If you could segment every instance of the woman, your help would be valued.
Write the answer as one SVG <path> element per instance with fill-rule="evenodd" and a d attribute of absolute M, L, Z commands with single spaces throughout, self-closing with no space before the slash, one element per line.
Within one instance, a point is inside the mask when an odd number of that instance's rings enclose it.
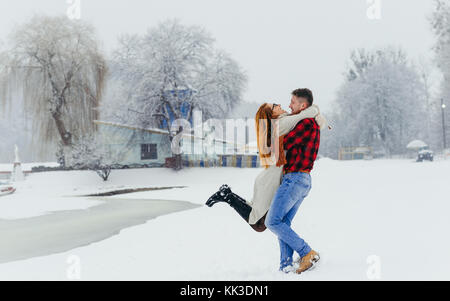
<path fill-rule="evenodd" d="M 256 127 L 257 143 L 261 164 L 265 169 L 255 178 L 253 199 L 251 203 L 246 202 L 243 198 L 232 192 L 228 185 L 222 185 L 218 191 L 210 197 L 206 203 L 207 206 L 211 207 L 218 202 L 225 202 L 235 209 L 244 220 L 257 232 L 263 232 L 266 228 L 264 221 L 272 200 L 281 182 L 283 166 L 286 162 L 285 155 L 283 148 L 283 136 L 287 134 L 303 119 L 314 117 L 322 130 L 327 124 L 326 120 L 320 113 L 319 109 L 315 104 L 297 114 L 291 115 L 284 111 L 279 104 L 265 103 L 257 110 L 255 119 Z"/>

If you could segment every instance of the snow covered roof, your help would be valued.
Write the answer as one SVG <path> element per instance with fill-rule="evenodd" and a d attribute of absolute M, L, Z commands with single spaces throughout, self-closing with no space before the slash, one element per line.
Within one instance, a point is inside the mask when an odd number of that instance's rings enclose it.
<path fill-rule="evenodd" d="M 355 153 L 366 153 L 370 152 L 370 148 L 369 147 L 361 146 L 360 147 L 356 147 L 354 150 Z"/>
<path fill-rule="evenodd" d="M 423 150 L 419 151 L 419 154 L 433 154 L 433 151 L 426 149 L 427 150 Z"/>
<path fill-rule="evenodd" d="M 161 129 L 157 128 L 144 128 L 137 126 L 128 125 L 119 123 L 105 121 L 95 120 L 94 119 L 94 123 L 97 124 L 105 125 L 124 128 L 135 130 L 146 131 L 152 133 L 164 135 L 169 135 L 169 131 Z M 198 139 L 203 140 L 206 138 L 188 134 L 183 134 L 183 137 Z M 217 142 L 233 145 L 234 145 L 234 142 L 216 138 L 214 140 Z M 238 145 L 240 145 L 239 142 Z"/>
<path fill-rule="evenodd" d="M 107 125 L 112 126 L 125 128 L 133 130 L 137 130 L 146 131 L 153 133 L 167 135 L 169 135 L 169 132 L 166 130 L 161 129 L 157 128 L 144 128 L 136 126 L 128 125 L 119 123 L 103 121 L 98 120 L 94 120 L 95 125 L 96 124 Z"/>
<path fill-rule="evenodd" d="M 410 142 L 407 146 L 408 149 L 418 149 L 424 147 L 428 146 L 427 145 L 426 143 L 420 140 L 414 140 Z"/>

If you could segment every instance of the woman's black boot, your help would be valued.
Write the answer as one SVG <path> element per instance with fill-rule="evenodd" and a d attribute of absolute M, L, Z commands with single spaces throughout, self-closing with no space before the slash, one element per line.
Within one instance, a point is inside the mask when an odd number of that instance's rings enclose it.
<path fill-rule="evenodd" d="M 248 205 L 246 201 L 238 195 L 232 192 L 231 193 L 227 195 L 228 203 L 232 208 L 234 208 L 237 213 L 247 222 L 249 221 L 249 216 L 252 209 L 253 208 L 249 205 Z"/>
<path fill-rule="evenodd" d="M 219 191 L 218 191 L 210 197 L 206 203 L 207 206 L 212 207 L 216 203 L 220 202 L 224 202 L 228 203 L 231 207 L 235 209 L 238 214 L 248 223 L 250 213 L 252 209 L 243 198 L 232 192 L 229 186 L 225 184 L 220 187 Z"/>
<path fill-rule="evenodd" d="M 212 207 L 215 203 L 222 202 L 228 202 L 225 198 L 230 192 L 231 194 L 231 190 L 228 185 L 222 185 L 217 192 L 210 197 L 207 201 L 206 204 L 208 207 Z"/>

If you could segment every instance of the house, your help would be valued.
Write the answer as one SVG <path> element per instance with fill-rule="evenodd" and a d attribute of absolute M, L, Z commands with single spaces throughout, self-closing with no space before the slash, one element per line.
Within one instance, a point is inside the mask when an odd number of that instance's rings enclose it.
<path fill-rule="evenodd" d="M 101 138 L 103 143 L 116 152 L 121 153 L 120 159 L 117 163 L 124 166 L 129 166 L 135 164 L 139 164 L 153 166 L 163 165 L 166 158 L 171 156 L 171 145 L 168 132 L 161 129 L 153 128 L 147 129 L 116 123 L 95 120 L 94 122 L 97 126 Z"/>
<path fill-rule="evenodd" d="M 361 146 L 357 147 L 344 147 L 340 148 L 338 156 L 339 161 L 340 160 L 356 160 L 369 159 L 373 159 L 373 151 L 371 147 Z"/>
<path fill-rule="evenodd" d="M 134 165 L 159 166 L 163 166 L 168 158 L 173 157 L 169 132 L 165 130 L 157 128 L 144 128 L 116 123 L 96 120 L 94 122 L 98 129 L 103 144 L 107 145 L 112 153 L 119 153 L 121 154 L 117 164 L 130 167 Z M 245 151 L 246 147 L 237 143 L 215 138 L 208 139 L 208 134 L 201 138 L 192 134 L 183 134 L 181 140 L 182 160 L 185 167 L 210 167 L 214 166 L 233 167 L 260 167 L 259 160 L 259 156 L 255 153 Z"/>

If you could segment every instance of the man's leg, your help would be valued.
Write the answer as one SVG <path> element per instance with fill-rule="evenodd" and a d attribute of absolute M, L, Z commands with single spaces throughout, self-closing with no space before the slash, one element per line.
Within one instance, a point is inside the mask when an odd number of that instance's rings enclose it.
<path fill-rule="evenodd" d="M 284 250 L 285 256 L 281 258 L 287 258 L 286 263 L 288 264 L 292 264 L 293 253 L 293 249 L 290 246 L 280 239 L 279 238 L 280 250 L 283 250 Z M 298 210 L 302 202 L 301 200 L 295 204 L 293 208 L 291 208 L 289 212 L 288 212 L 283 220 L 288 226 L 291 226 L 292 221 Z M 305 195 L 302 199 L 304 199 L 307 195 L 308 194 L 310 189 L 309 189 Z M 283 251 L 281 252 L 283 255 Z M 310 187 L 311 189 L 311 184 Z"/>
<path fill-rule="evenodd" d="M 305 241 L 301 238 L 291 229 L 289 220 L 293 220 L 292 219 L 301 203 L 309 191 L 311 186 L 310 175 L 305 173 L 291 173 L 284 176 L 282 183 L 276 193 L 265 221 L 267 227 L 278 236 L 279 240 L 284 243 L 280 245 L 281 258 L 280 267 L 281 269 L 287 262 L 292 261 L 292 255 L 290 255 L 290 249 L 297 251 L 301 257 L 306 255 L 311 249 Z M 293 210 L 286 220 L 286 217 L 293 207 Z M 284 244 L 291 248 L 287 248 Z"/>
<path fill-rule="evenodd" d="M 279 238 L 278 237 L 280 248 L 280 268 L 282 268 L 289 265 L 292 265 L 293 259 L 293 250 L 289 245 Z M 291 225 L 293 218 L 297 212 L 301 202 L 297 202 L 288 212 L 284 218 L 283 221 L 285 223 L 289 226 L 291 226 Z"/>

